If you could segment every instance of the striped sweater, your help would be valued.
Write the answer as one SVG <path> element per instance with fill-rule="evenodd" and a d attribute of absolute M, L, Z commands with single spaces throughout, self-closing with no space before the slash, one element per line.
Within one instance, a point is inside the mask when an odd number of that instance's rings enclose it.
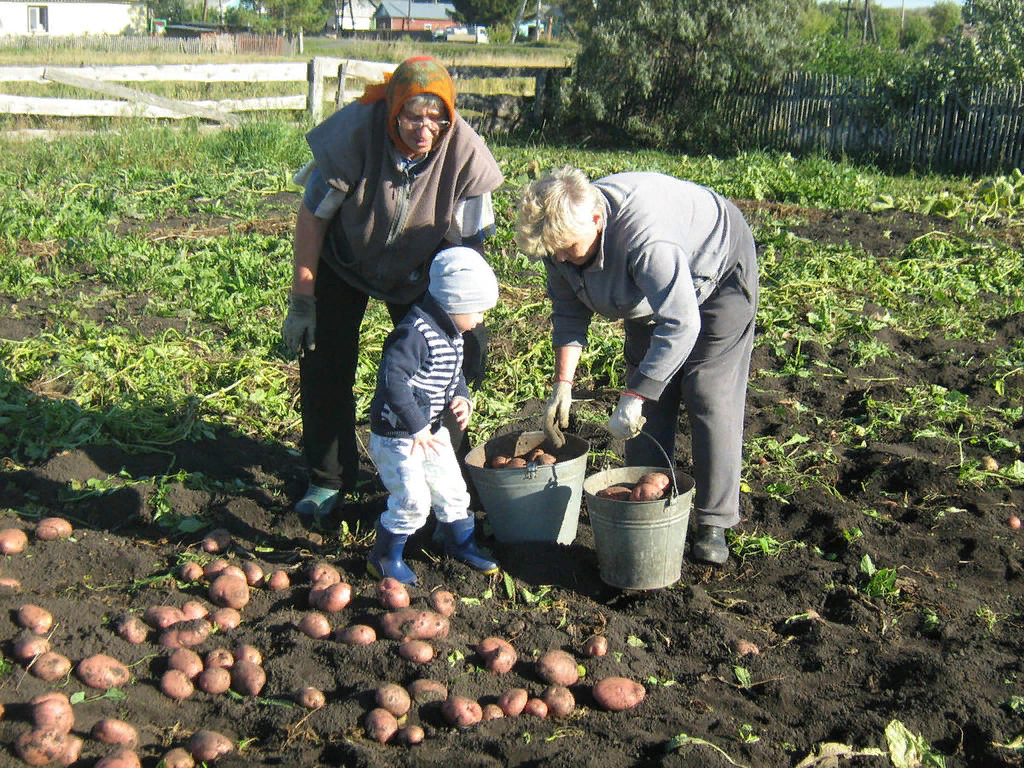
<path fill-rule="evenodd" d="M 376 391 L 370 406 L 370 425 L 372 433 L 387 437 L 409 437 L 428 425 L 435 429 L 440 423 L 442 414 L 455 396 L 469 397 L 469 391 L 462 371 L 463 340 L 447 314 L 428 293 L 420 302 L 413 306 L 385 341 L 378 371 Z"/>

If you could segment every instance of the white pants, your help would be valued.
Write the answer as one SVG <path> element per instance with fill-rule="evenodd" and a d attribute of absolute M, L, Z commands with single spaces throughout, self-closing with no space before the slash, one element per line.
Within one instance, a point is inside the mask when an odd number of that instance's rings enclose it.
<path fill-rule="evenodd" d="M 444 444 L 439 452 L 418 450 L 410 457 L 412 439 L 384 437 L 370 433 L 369 453 L 376 466 L 382 482 L 390 494 L 385 512 L 381 514 L 380 523 L 389 531 L 398 535 L 410 535 L 420 529 L 427 521 L 432 507 L 440 523 L 448 523 L 467 518 L 470 498 L 447 428 L 441 427 L 435 435 Z"/>

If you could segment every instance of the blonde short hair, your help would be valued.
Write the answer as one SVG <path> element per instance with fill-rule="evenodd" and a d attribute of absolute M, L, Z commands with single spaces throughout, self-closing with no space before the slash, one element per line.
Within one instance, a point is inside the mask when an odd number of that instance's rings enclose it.
<path fill-rule="evenodd" d="M 594 213 L 603 213 L 604 205 L 600 192 L 590 182 L 581 170 L 567 166 L 551 172 L 545 176 L 532 182 L 522 191 L 518 207 L 518 213 L 516 241 L 520 250 L 532 259 L 538 260 L 570 243 L 591 219 Z"/>

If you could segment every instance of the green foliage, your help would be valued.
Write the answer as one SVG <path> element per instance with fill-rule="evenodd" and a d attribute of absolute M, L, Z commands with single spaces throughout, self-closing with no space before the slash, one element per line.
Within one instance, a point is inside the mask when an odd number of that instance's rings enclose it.
<path fill-rule="evenodd" d="M 471 24 L 479 24 L 491 27 L 497 24 L 510 24 L 515 20 L 520 4 L 519 0 L 454 0 L 453 3 L 462 20 Z M 497 36 L 488 35 L 493 42 L 498 40 Z M 508 37 L 502 38 L 507 41 Z"/>
<path fill-rule="evenodd" d="M 259 33 L 270 34 L 281 31 L 295 35 L 300 29 L 307 33 L 314 33 L 322 30 L 333 10 L 333 6 L 328 7 L 320 0 L 239 0 L 239 10 L 242 20 Z"/>

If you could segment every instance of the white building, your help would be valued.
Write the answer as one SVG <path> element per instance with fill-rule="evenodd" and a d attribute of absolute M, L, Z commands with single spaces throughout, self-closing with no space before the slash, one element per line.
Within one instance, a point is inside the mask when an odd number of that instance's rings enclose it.
<path fill-rule="evenodd" d="M 343 30 L 369 30 L 373 28 L 372 20 L 377 9 L 377 4 L 371 0 L 336 0 L 336 6 L 337 10 L 334 19 L 333 28 Z"/>
<path fill-rule="evenodd" d="M 20 2 L 0 0 L 0 35 L 116 35 L 124 33 L 143 34 L 147 33 L 147 16 L 145 3 L 128 0 L 121 2 L 101 2 L 66 0 L 59 2 Z"/>

